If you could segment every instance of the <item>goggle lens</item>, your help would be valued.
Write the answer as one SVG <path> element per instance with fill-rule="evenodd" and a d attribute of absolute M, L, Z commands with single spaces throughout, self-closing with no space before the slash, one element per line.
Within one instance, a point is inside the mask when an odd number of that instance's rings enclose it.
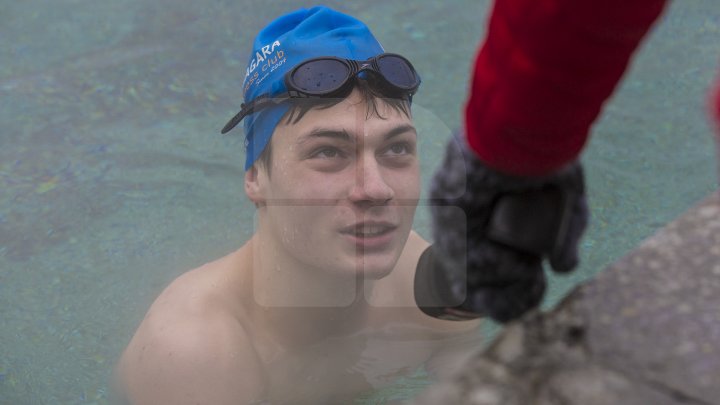
<path fill-rule="evenodd" d="M 380 72 L 387 81 L 395 86 L 406 90 L 410 90 L 418 85 L 417 77 L 415 73 L 411 68 L 408 62 L 397 56 L 391 55 L 387 55 L 377 59 L 377 64 Z"/>
<path fill-rule="evenodd" d="M 292 83 L 298 90 L 312 94 L 324 94 L 339 89 L 347 80 L 350 75 L 350 69 L 348 65 L 338 60 L 332 59 L 319 59 L 306 62 L 295 69 L 292 75 Z"/>

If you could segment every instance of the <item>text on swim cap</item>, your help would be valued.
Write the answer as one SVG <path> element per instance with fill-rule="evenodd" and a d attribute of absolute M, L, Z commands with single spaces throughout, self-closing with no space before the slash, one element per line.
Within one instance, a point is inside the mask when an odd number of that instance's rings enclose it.
<path fill-rule="evenodd" d="M 255 58 L 252 59 L 246 71 L 246 78 L 250 76 L 251 74 L 259 65 L 263 61 L 274 52 L 276 47 L 280 46 L 280 42 L 277 40 L 271 44 L 262 46 L 260 50 L 256 51 Z"/>

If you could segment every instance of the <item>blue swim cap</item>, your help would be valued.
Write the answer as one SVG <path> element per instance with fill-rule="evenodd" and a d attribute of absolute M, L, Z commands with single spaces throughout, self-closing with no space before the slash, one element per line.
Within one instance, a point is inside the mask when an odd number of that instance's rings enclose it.
<path fill-rule="evenodd" d="M 301 9 L 278 18 L 260 31 L 255 40 L 243 84 L 243 99 L 246 104 L 262 94 L 277 96 L 287 91 L 284 81 L 285 73 L 305 60 L 322 56 L 332 56 L 348 59 L 365 60 L 384 52 L 383 48 L 364 23 L 352 17 L 323 6 L 318 6 L 310 9 Z M 244 124 L 246 139 L 246 157 L 245 170 L 249 169 L 267 145 L 275 128 L 290 106 L 286 102 L 273 107 L 261 110 L 246 117 Z"/>

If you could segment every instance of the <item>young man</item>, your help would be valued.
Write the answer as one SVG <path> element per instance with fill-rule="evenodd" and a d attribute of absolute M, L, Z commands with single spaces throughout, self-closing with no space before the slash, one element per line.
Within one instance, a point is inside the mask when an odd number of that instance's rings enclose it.
<path fill-rule="evenodd" d="M 261 401 L 296 404 L 347 403 L 359 394 L 392 382 L 394 378 L 425 365 L 432 368 L 444 354 L 468 354 L 479 342 L 478 321 L 454 322 L 427 317 L 415 305 L 413 281 L 418 259 L 428 243 L 410 229 L 420 192 L 416 129 L 411 120 L 410 101 L 421 82 L 410 63 L 400 55 L 386 54 L 364 24 L 350 17 L 321 6 L 291 13 L 274 21 L 257 36 L 243 87 L 245 105 L 222 131 L 227 132 L 244 118 L 247 141 L 245 191 L 257 208 L 257 228 L 253 237 L 237 251 L 178 277 L 155 301 L 120 360 L 117 371 L 119 387 L 130 404 L 239 404 Z"/>

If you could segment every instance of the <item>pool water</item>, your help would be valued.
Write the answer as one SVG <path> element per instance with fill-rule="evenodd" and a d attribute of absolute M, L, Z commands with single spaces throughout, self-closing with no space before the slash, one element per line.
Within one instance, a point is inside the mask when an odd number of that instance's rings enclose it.
<path fill-rule="evenodd" d="M 275 16 L 309 3 L 301 1 L 76 0 L 5 2 L 0 9 L 0 246 L 0 404 L 107 404 L 109 371 L 157 293 L 177 275 L 237 248 L 253 233 L 254 208 L 244 196 L 242 185 L 243 139 L 239 136 L 219 136 L 219 128 L 239 109 L 241 84 L 252 36 Z M 545 307 L 550 307 L 572 287 L 595 274 L 718 186 L 715 148 L 706 111 L 706 97 L 720 62 L 720 11 L 713 0 L 675 1 L 640 51 L 628 75 L 598 121 L 584 156 L 592 215 L 591 227 L 582 242 L 582 267 L 570 276 L 552 277 Z M 393 2 L 373 0 L 352 3 L 335 0 L 324 3 L 364 20 L 388 51 L 401 53 L 412 60 L 424 80 L 415 102 L 425 185 L 441 155 L 441 148 L 452 129 L 459 126 L 471 62 L 484 29 L 490 2 L 473 0 Z M 425 375 L 415 373 L 388 388 L 359 399 L 365 403 L 382 403 L 410 398 L 427 384 Z M 419 209 L 416 229 L 429 237 L 427 210 Z"/>

